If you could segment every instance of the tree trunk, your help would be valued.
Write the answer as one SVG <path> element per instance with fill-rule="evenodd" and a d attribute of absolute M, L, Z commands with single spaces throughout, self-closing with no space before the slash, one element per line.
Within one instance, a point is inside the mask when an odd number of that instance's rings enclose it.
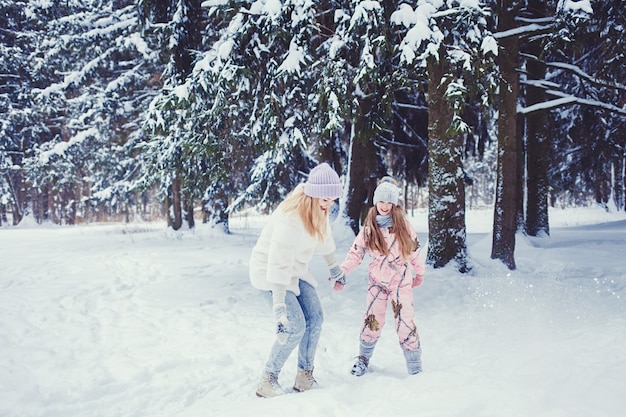
<path fill-rule="evenodd" d="M 608 204 L 610 197 L 611 188 L 610 169 L 610 165 L 602 156 L 595 161 L 593 169 L 594 194 L 596 203 L 608 210 Z"/>
<path fill-rule="evenodd" d="M 173 180 L 171 188 L 172 192 L 172 197 L 171 201 L 172 205 L 171 210 L 171 225 L 174 230 L 178 230 L 181 228 L 183 220 L 182 217 L 182 210 L 181 193 L 182 181 L 178 176 Z"/>
<path fill-rule="evenodd" d="M 498 151 L 496 195 L 494 213 L 493 240 L 491 258 L 500 260 L 511 270 L 516 268 L 514 256 L 515 244 L 515 236 L 517 229 L 517 196 L 519 148 L 518 144 L 516 111 L 519 86 L 519 82 L 517 70 L 518 46 L 518 37 L 514 35 L 500 39 L 500 52 L 499 59 L 501 79 L 499 90 L 498 103 L 499 118 L 497 123 L 498 131 Z M 498 32 L 504 32 L 513 28 L 515 13 L 512 12 L 516 3 L 512 0 L 502 0 L 498 19 Z"/>
<path fill-rule="evenodd" d="M 547 120 L 546 110 L 541 110 L 526 115 L 526 165 L 527 177 L 526 181 L 527 195 L 525 229 L 527 234 L 531 236 L 549 235 L 548 201 L 549 189 L 547 170 L 548 171 L 549 154 Z M 538 40 L 530 40 L 527 48 L 530 55 L 538 58 L 537 60 L 530 58 L 526 64 L 528 80 L 544 80 L 546 75 L 546 68 L 544 63 L 539 60 L 543 54 L 543 44 Z M 529 106 L 547 101 L 545 90 L 529 84 L 526 88 L 526 105 Z M 538 0 L 531 0 L 528 7 L 536 18 L 546 17 L 547 13 L 545 2 Z"/>
<path fill-rule="evenodd" d="M 617 211 L 621 211 L 624 210 L 625 199 L 624 194 L 624 157 L 622 156 L 615 159 L 613 165 L 613 198 Z"/>
<path fill-rule="evenodd" d="M 340 176 L 342 175 L 344 166 L 343 165 L 346 157 L 345 152 L 342 152 L 342 137 L 346 138 L 346 143 L 349 141 L 345 132 L 333 132 L 330 136 L 322 136 L 320 139 L 320 145 L 318 151 L 318 156 L 319 162 L 327 162 L 332 167 L 333 167 Z"/>
<path fill-rule="evenodd" d="M 516 140 L 516 146 L 518 150 L 516 167 L 517 171 L 515 175 L 516 180 L 515 187 L 516 193 L 515 200 L 516 204 L 515 209 L 515 216 L 516 232 L 525 232 L 524 204 L 525 178 L 524 170 L 525 166 L 524 131 L 524 117 L 519 114 L 515 114 L 516 126 L 516 130 L 515 134 Z"/>
<path fill-rule="evenodd" d="M 71 188 L 62 193 L 63 198 L 62 203 L 63 212 L 63 216 L 65 224 L 71 225 L 75 225 L 76 221 L 77 207 L 76 198 L 75 194 L 74 189 Z"/>
<path fill-rule="evenodd" d="M 429 225 L 429 234 L 428 263 L 439 269 L 455 259 L 459 272 L 468 272 L 466 240 L 465 213 L 465 192 L 462 160 L 464 148 L 464 137 L 457 133 L 450 133 L 453 113 L 446 103 L 445 92 L 451 79 L 447 71 L 447 65 L 441 49 L 439 60 L 429 59 L 428 64 L 429 84 L 428 97 L 428 127 L 429 211 L 428 219 Z M 448 81 L 442 83 L 445 76 Z"/>
<path fill-rule="evenodd" d="M 358 234 L 361 225 L 372 202 L 372 198 L 378 179 L 386 175 L 383 163 L 375 146 L 371 132 L 361 127 L 367 123 L 359 123 L 358 119 L 351 137 L 349 163 L 349 176 L 348 195 L 346 203 L 346 214 L 348 218 L 348 224 L 355 234 Z M 361 100 L 359 119 L 366 118 L 372 104 L 368 99 Z"/>
<path fill-rule="evenodd" d="M 171 193 L 171 186 L 170 186 L 166 195 L 164 201 L 165 215 L 168 227 L 172 227 L 173 225 L 173 219 L 171 214 L 172 212 L 171 205 L 172 207 L 172 200 L 170 195 Z"/>
<path fill-rule="evenodd" d="M 25 214 L 25 208 L 27 204 L 27 200 L 21 173 L 18 173 L 13 174 L 11 173 L 7 175 L 7 181 L 9 185 L 9 189 L 13 201 L 12 206 L 13 206 L 12 213 L 12 224 L 15 225 L 19 224 L 22 220 Z"/>
<path fill-rule="evenodd" d="M 621 162 L 621 168 L 620 173 L 621 171 L 622 186 L 621 186 L 623 191 L 622 206 L 618 208 L 624 211 L 626 211 L 626 157 L 622 157 Z M 619 186 L 619 184 L 616 185 Z"/>
<path fill-rule="evenodd" d="M 228 205 L 228 198 L 225 192 L 223 190 L 218 193 L 216 193 L 211 201 L 207 201 L 203 204 L 207 213 L 207 222 L 213 227 L 220 226 L 225 234 L 230 234 L 229 215 L 227 211 Z"/>
<path fill-rule="evenodd" d="M 185 215 L 187 223 L 189 229 L 193 229 L 195 226 L 194 209 L 193 204 L 193 200 L 189 199 L 188 199 L 185 204 Z"/>

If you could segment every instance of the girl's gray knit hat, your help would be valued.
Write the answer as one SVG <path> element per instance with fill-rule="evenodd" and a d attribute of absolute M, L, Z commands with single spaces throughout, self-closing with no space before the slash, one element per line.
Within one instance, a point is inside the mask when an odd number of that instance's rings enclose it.
<path fill-rule="evenodd" d="M 316 198 L 328 198 L 332 199 L 339 198 L 342 194 L 342 186 L 338 174 L 326 163 L 322 163 L 312 169 L 305 184 L 304 192 L 308 196 Z"/>
<path fill-rule="evenodd" d="M 400 190 L 397 186 L 390 182 L 381 182 L 375 190 L 373 198 L 373 202 L 374 206 L 377 202 L 389 202 L 395 205 L 398 205 Z"/>

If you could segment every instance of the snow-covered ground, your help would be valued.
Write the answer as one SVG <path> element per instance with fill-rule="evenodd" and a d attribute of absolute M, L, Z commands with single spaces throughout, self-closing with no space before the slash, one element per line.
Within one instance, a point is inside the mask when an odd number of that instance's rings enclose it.
<path fill-rule="evenodd" d="M 358 332 L 364 307 L 366 264 L 349 276 L 345 292 L 333 293 L 326 281 L 327 272 L 322 259 L 316 259 L 312 268 L 321 281 L 319 291 L 325 310 L 325 324 L 316 361 L 315 375 L 322 389 L 259 400 L 254 393 L 274 336 L 269 298 L 248 284 L 247 261 L 265 218 L 241 217 L 233 219 L 233 235 L 226 236 L 201 224 L 193 231 L 172 232 L 162 224 L 125 224 L 66 227 L 28 225 L 0 228 L 0 417 L 87 417 L 306 416 L 577 417 L 616 417 L 624 415 L 626 403 L 626 214 L 606 214 L 599 208 L 550 211 L 551 238 L 518 238 L 516 256 L 518 269 L 512 272 L 491 258 L 490 211 L 468 212 L 468 244 L 475 272 L 470 276 L 459 275 L 453 268 L 427 269 L 424 285 L 415 290 L 416 316 L 423 347 L 424 373 L 409 377 L 392 326 L 386 326 L 371 363 L 371 372 L 358 379 L 348 373 L 358 346 Z M 338 258 L 342 259 L 353 238 L 348 229 L 335 223 Z M 283 386 L 291 388 L 296 369 L 294 352 L 279 378 Z M 426 214 L 420 211 L 412 220 L 425 244 Z"/>

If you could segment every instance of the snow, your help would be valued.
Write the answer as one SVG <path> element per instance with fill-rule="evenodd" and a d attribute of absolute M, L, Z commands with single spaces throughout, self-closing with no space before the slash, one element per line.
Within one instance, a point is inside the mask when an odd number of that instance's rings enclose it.
<path fill-rule="evenodd" d="M 97 136 L 98 132 L 97 128 L 93 127 L 80 131 L 68 141 L 58 142 L 54 144 L 50 150 L 45 150 L 40 152 L 38 157 L 41 164 L 44 165 L 48 163 L 51 157 L 56 156 L 61 156 L 65 154 L 68 149 L 75 145 L 79 144 L 88 138 L 92 136 Z"/>
<path fill-rule="evenodd" d="M 486 55 L 491 52 L 494 56 L 498 56 L 498 47 L 497 42 L 493 36 L 486 36 L 482 41 L 481 47 L 481 51 Z"/>
<path fill-rule="evenodd" d="M 429 25 L 431 16 L 436 10 L 435 5 L 425 2 L 418 5 L 414 11 L 408 4 L 402 4 L 397 10 L 393 12 L 390 18 L 390 22 L 397 25 L 401 25 L 410 28 L 402 42 L 400 47 L 403 61 L 407 62 L 408 64 L 412 63 L 415 58 L 415 53 L 420 47 L 422 43 L 432 38 L 436 42 L 436 37 Z"/>
<path fill-rule="evenodd" d="M 102 224 L 69 227 L 37 226 L 27 219 L 18 226 L 0 228 L 1 271 L 0 278 L 0 415 L 4 417 L 139 416 L 162 417 L 231 416 L 291 416 L 401 416 L 620 417 L 626 405 L 626 267 L 626 215 L 595 208 L 550 210 L 551 238 L 517 238 L 516 271 L 509 271 L 501 263 L 490 259 L 492 211 L 469 211 L 467 217 L 468 245 L 474 268 L 473 274 L 465 277 L 451 268 L 427 269 L 424 284 L 415 290 L 416 317 L 423 346 L 424 373 L 408 377 L 391 323 L 387 323 L 371 363 L 371 372 L 358 379 L 348 373 L 357 350 L 359 326 L 364 309 L 366 263 L 349 276 L 345 292 L 333 293 L 325 280 L 328 273 L 322 260 L 316 258 L 311 268 L 321 281 L 319 292 L 325 311 L 325 322 L 314 371 L 322 389 L 270 399 L 256 399 L 254 392 L 274 336 L 269 297 L 248 285 L 247 261 L 266 216 L 233 216 L 230 236 L 201 224 L 193 231 L 171 231 L 161 223 Z M 341 259 L 354 238 L 348 228 L 335 221 L 334 232 Z M 411 220 L 427 248 L 427 212 L 419 211 Z M 279 378 L 290 392 L 296 369 L 294 352 Z"/>
<path fill-rule="evenodd" d="M 272 18 L 279 18 L 281 11 L 281 2 L 278 0 L 257 0 L 251 4 L 249 12 L 254 15 L 266 14 Z"/>
<path fill-rule="evenodd" d="M 190 95 L 189 91 L 188 86 L 187 84 L 183 84 L 181 85 L 177 85 L 172 91 L 174 95 L 176 95 L 177 98 L 182 101 L 184 100 L 188 100 Z"/>
<path fill-rule="evenodd" d="M 571 12 L 575 14 L 579 12 L 585 14 L 593 14 L 593 8 L 592 8 L 589 0 L 559 0 L 557 7 L 558 10 L 563 10 Z"/>
<path fill-rule="evenodd" d="M 304 51 L 302 49 L 297 43 L 295 39 L 292 39 L 290 45 L 289 51 L 282 64 L 278 67 L 277 72 L 279 73 L 284 71 L 289 73 L 293 73 L 300 74 L 300 69 L 306 62 Z"/>

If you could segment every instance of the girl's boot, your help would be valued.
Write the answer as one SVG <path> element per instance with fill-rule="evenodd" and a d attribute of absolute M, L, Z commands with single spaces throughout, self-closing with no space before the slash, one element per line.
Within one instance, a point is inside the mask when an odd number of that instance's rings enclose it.
<path fill-rule="evenodd" d="M 373 353 L 376 342 L 372 343 L 368 343 L 360 340 L 359 352 L 359 356 L 357 356 L 351 370 L 351 374 L 356 376 L 360 376 L 364 375 L 367 371 L 370 359 Z"/>
<path fill-rule="evenodd" d="M 421 347 L 417 348 L 419 349 L 413 351 L 409 350 L 405 350 L 403 351 L 406 361 L 408 373 L 412 375 L 422 372 L 421 351 Z"/>

